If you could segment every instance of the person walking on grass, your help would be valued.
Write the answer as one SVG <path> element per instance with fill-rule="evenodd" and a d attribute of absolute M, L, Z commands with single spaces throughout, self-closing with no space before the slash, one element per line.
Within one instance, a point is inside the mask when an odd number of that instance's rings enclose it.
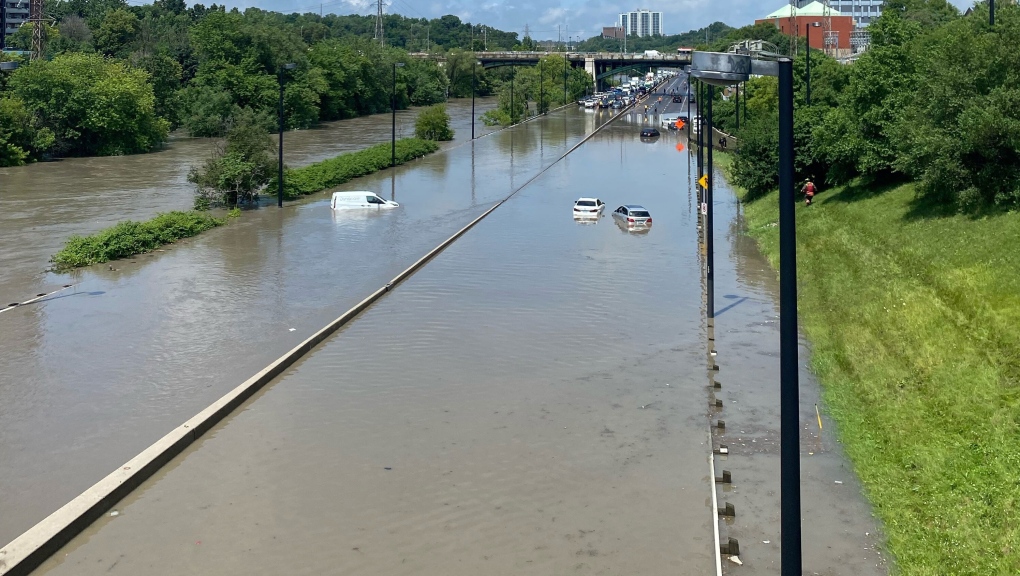
<path fill-rule="evenodd" d="M 808 179 L 806 183 L 802 186 L 802 191 L 805 195 L 805 205 L 811 205 L 814 196 L 817 191 L 816 187 L 812 180 Z"/>

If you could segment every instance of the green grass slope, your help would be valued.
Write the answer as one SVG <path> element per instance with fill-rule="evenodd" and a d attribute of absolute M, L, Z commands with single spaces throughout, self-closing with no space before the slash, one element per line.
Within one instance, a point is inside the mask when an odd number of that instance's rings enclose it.
<path fill-rule="evenodd" d="M 900 573 L 907 575 L 1020 574 L 1020 213 L 975 218 L 961 215 L 939 216 L 916 204 L 912 184 L 881 192 L 835 190 L 822 193 L 811 208 L 797 202 L 799 302 L 801 326 L 813 344 L 812 365 L 821 380 L 828 408 L 840 427 L 840 435 L 878 515 L 882 518 Z M 778 259 L 777 193 L 745 205 L 749 232 L 775 267 Z"/>

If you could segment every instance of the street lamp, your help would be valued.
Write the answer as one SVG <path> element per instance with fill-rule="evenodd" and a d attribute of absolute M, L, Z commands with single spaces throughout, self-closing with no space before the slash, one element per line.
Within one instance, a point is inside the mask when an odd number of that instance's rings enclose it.
<path fill-rule="evenodd" d="M 544 99 L 544 70 L 541 64 L 541 60 L 539 60 L 538 66 L 540 70 L 540 97 L 538 105 L 538 113 L 544 113 L 543 109 Z"/>
<path fill-rule="evenodd" d="M 810 32 L 811 28 L 816 28 L 822 25 L 818 22 L 811 22 L 806 27 L 806 37 L 807 41 L 806 56 L 806 101 L 809 106 L 811 103 L 811 78 L 810 74 L 811 66 L 810 53 L 811 49 L 810 40 Z"/>
<path fill-rule="evenodd" d="M 391 168 L 395 166 L 395 92 L 396 68 L 405 66 L 403 62 L 395 62 L 393 66 L 391 100 L 392 126 L 391 137 Z"/>
<path fill-rule="evenodd" d="M 472 113 L 471 111 L 472 119 L 472 140 L 475 139 L 475 107 L 476 85 L 476 67 L 482 63 L 476 59 L 473 63 L 472 72 Z"/>
<path fill-rule="evenodd" d="M 568 64 L 568 54 L 570 53 L 565 53 L 564 56 L 563 83 L 564 95 L 564 105 L 568 104 L 567 85 L 568 74 L 567 70 Z"/>
<path fill-rule="evenodd" d="M 279 96 L 278 117 L 279 140 L 278 149 L 278 207 L 283 208 L 284 188 L 284 167 L 283 163 L 284 145 L 284 100 L 285 72 L 296 68 L 296 63 L 286 63 L 278 71 Z"/>
<path fill-rule="evenodd" d="M 781 576 L 802 576 L 802 551 L 799 434 L 799 393 L 796 278 L 796 236 L 795 227 L 793 83 L 792 60 L 783 57 L 776 62 L 754 60 L 746 54 L 694 52 L 692 58 L 693 74 L 709 84 L 724 86 L 746 81 L 751 74 L 777 76 L 779 81 L 779 244 L 780 270 L 780 381 L 781 513 Z"/>
<path fill-rule="evenodd" d="M 510 114 L 511 126 L 515 124 L 514 94 L 515 64 L 512 63 L 511 86 Z"/>
<path fill-rule="evenodd" d="M 990 12 L 989 17 L 989 22 L 990 26 L 994 26 L 995 22 L 995 5 L 994 0 L 989 0 L 989 8 Z"/>

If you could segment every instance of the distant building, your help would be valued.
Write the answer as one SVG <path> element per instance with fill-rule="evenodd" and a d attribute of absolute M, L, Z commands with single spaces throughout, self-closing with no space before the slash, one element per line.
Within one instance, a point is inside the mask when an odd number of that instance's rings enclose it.
<path fill-rule="evenodd" d="M 624 37 L 624 28 L 615 26 L 613 27 L 603 27 L 602 32 L 602 38 L 611 39 L 620 39 Z"/>
<path fill-rule="evenodd" d="M 3 32 L 7 41 L 5 44 L 9 49 L 10 38 L 17 30 L 21 25 L 29 20 L 29 0 L 0 0 L 5 9 L 6 23 Z"/>
<path fill-rule="evenodd" d="M 758 20 L 754 24 L 773 23 L 784 34 L 790 36 L 804 37 L 808 35 L 808 28 L 812 27 L 810 34 L 810 44 L 812 48 L 829 51 L 834 57 L 851 50 L 851 34 L 855 28 L 855 22 L 851 16 L 843 14 L 832 7 L 827 7 L 816 0 L 797 9 L 795 17 L 791 5 L 786 5 Z M 827 32 L 824 27 L 827 19 L 831 24 L 831 28 Z M 817 28 L 812 26 L 818 24 Z"/>
<path fill-rule="evenodd" d="M 884 0 L 830 0 L 829 4 L 831 8 L 835 9 L 843 15 L 852 17 L 860 27 L 865 27 L 881 15 Z"/>
<path fill-rule="evenodd" d="M 624 29 L 628 35 L 637 36 L 650 36 L 662 34 L 662 13 L 652 11 L 645 9 L 638 9 L 638 10 L 619 14 L 619 27 Z"/>

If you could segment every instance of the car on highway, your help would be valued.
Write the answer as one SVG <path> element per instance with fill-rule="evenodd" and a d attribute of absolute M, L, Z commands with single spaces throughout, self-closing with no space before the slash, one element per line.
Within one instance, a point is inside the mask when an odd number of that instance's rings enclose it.
<path fill-rule="evenodd" d="M 648 210 L 640 205 L 622 205 L 615 210 L 612 214 L 615 221 L 619 224 L 628 228 L 646 228 L 652 226 L 652 218 Z"/>
<path fill-rule="evenodd" d="M 646 127 L 641 130 L 640 135 L 641 138 L 655 138 L 660 136 L 658 129 Z"/>
<path fill-rule="evenodd" d="M 573 208 L 573 215 L 576 217 L 597 217 L 601 215 L 606 205 L 599 198 L 582 197 L 575 201 Z"/>
<path fill-rule="evenodd" d="M 674 95 L 672 99 L 673 104 L 674 103 L 682 103 L 683 101 L 683 96 L 679 95 Z"/>
<path fill-rule="evenodd" d="M 615 109 L 619 109 L 623 108 L 625 104 L 622 100 L 613 100 L 610 106 L 610 108 Z"/>

